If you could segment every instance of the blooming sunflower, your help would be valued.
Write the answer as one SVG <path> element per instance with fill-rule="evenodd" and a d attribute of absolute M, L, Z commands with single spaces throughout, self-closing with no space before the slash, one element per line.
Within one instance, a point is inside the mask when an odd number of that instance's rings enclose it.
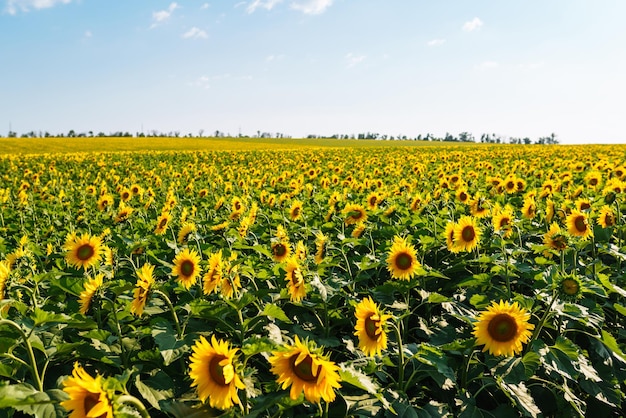
<path fill-rule="evenodd" d="M 338 373 L 338 367 L 334 362 L 330 361 L 314 343 L 307 340 L 302 341 L 296 336 L 293 344 L 278 351 L 274 351 L 269 359 L 271 370 L 277 377 L 277 383 L 281 385 L 284 390 L 290 387 L 290 398 L 295 401 L 304 391 L 304 396 L 307 401 L 319 404 L 322 399 L 331 403 L 336 397 L 334 390 L 340 388 L 341 378 Z"/>
<path fill-rule="evenodd" d="M 390 273 L 392 278 L 404 280 L 410 280 L 416 273 L 416 269 L 421 265 L 418 261 L 415 247 L 408 243 L 406 239 L 399 236 L 395 236 L 387 259 L 387 268 Z"/>
<path fill-rule="evenodd" d="M 107 209 L 110 205 L 111 206 L 114 200 L 113 196 L 109 194 L 105 194 L 100 196 L 97 202 L 97 206 L 99 211 L 103 211 Z"/>
<path fill-rule="evenodd" d="M 289 210 L 289 216 L 292 221 L 296 221 L 302 217 L 302 208 L 303 204 L 302 202 L 298 200 L 294 200 L 291 205 L 290 209 Z"/>
<path fill-rule="evenodd" d="M 530 331 L 534 329 L 534 325 L 529 323 L 530 313 L 519 306 L 518 302 L 509 303 L 502 300 L 498 303 L 494 301 L 487 309 L 480 314 L 474 326 L 473 333 L 476 338 L 476 344 L 480 345 L 484 345 L 483 352 L 489 350 L 490 354 L 498 356 L 500 355 L 513 356 L 517 353 L 521 353 L 523 343 L 527 343 L 531 337 Z"/>
<path fill-rule="evenodd" d="M 154 229 L 154 234 L 159 235 L 163 235 L 165 232 L 167 228 L 168 224 L 171 219 L 171 214 L 167 211 L 163 211 L 159 217 L 157 218 L 155 230 Z"/>
<path fill-rule="evenodd" d="M 315 263 L 318 264 L 322 263 L 326 253 L 326 244 L 329 238 L 321 232 L 317 232 L 315 236 L 316 253 L 314 259 Z"/>
<path fill-rule="evenodd" d="M 206 296 L 212 293 L 217 291 L 222 279 L 222 272 L 223 268 L 222 253 L 220 249 L 217 253 L 211 254 L 208 261 L 209 265 L 208 270 L 203 277 L 203 291 Z"/>
<path fill-rule="evenodd" d="M 354 334 L 359 340 L 359 347 L 367 356 L 380 355 L 387 347 L 387 336 L 385 330 L 385 321 L 393 316 L 384 314 L 369 296 L 358 303 L 356 307 L 355 314 L 357 321 Z"/>
<path fill-rule="evenodd" d="M 237 393 L 238 388 L 244 390 L 245 386 L 236 371 L 234 364 L 238 348 L 230 348 L 228 341 L 218 340 L 213 334 L 210 344 L 202 335 L 192 348 L 193 353 L 190 358 L 190 368 L 189 375 L 193 381 L 191 386 L 196 387 L 200 399 L 203 403 L 208 399 L 211 407 L 225 410 L 241 403 Z"/>
<path fill-rule="evenodd" d="M 603 228 L 608 228 L 614 226 L 616 223 L 616 218 L 614 213 L 610 206 L 605 205 L 600 208 L 599 214 L 597 220 L 597 224 Z"/>
<path fill-rule="evenodd" d="M 513 214 L 512 209 L 497 210 L 492 218 L 492 222 L 494 227 L 495 232 L 501 231 L 503 238 L 510 238 L 513 232 L 512 224 L 513 222 Z"/>
<path fill-rule="evenodd" d="M 561 299 L 568 301 L 574 301 L 581 298 L 583 293 L 584 287 L 583 283 L 580 278 L 575 275 L 569 275 L 558 282 L 557 286 L 557 290 Z"/>
<path fill-rule="evenodd" d="M 591 227 L 588 221 L 587 215 L 577 210 L 573 210 L 572 213 L 567 216 L 566 221 L 568 231 L 572 236 L 576 236 L 585 239 L 589 238 L 593 232 Z"/>
<path fill-rule="evenodd" d="M 78 363 L 75 363 L 72 375 L 63 382 L 64 387 L 63 390 L 71 399 L 61 402 L 61 406 L 71 412 L 68 418 L 84 418 L 88 417 L 109 418 L 113 418 L 114 412 L 111 396 L 103 387 L 102 377 L 98 375 L 94 378 L 87 373 Z"/>
<path fill-rule="evenodd" d="M 96 264 L 100 260 L 103 249 L 100 237 L 85 233 L 79 237 L 74 234 L 69 234 L 64 245 L 66 252 L 65 256 L 67 263 L 77 268 L 81 268 L 86 269 Z"/>
<path fill-rule="evenodd" d="M 537 209 L 535 199 L 533 198 L 528 197 L 524 199 L 524 201 L 522 209 L 522 216 L 528 219 L 530 219 L 534 218 Z"/>
<path fill-rule="evenodd" d="M 568 239 L 561 231 L 559 225 L 555 222 L 553 222 L 550 227 L 548 231 L 544 235 L 544 244 L 554 250 L 562 251 L 566 249 L 568 244 Z"/>
<path fill-rule="evenodd" d="M 197 229 L 195 224 L 190 222 L 184 222 L 178 234 L 177 238 L 177 242 L 181 245 L 185 243 L 191 233 L 196 231 Z"/>
<path fill-rule="evenodd" d="M 306 295 L 305 283 L 301 268 L 296 258 L 291 257 L 286 260 L 285 270 L 286 272 L 285 279 L 288 283 L 288 292 L 290 296 L 290 300 L 293 302 L 300 302 Z"/>
<path fill-rule="evenodd" d="M 103 275 L 98 273 L 95 277 L 89 280 L 84 284 L 84 290 L 80 293 L 79 298 L 81 306 L 79 310 L 80 314 L 86 314 L 90 307 L 93 297 L 98 290 L 103 284 Z"/>
<path fill-rule="evenodd" d="M 220 284 L 221 290 L 221 294 L 226 298 L 232 298 L 236 291 L 242 287 L 240 281 L 240 277 L 238 273 L 238 265 L 231 263 L 237 259 L 238 255 L 237 253 L 232 253 L 228 260 L 223 264 L 222 274 L 222 278 Z"/>
<path fill-rule="evenodd" d="M 130 312 L 139 316 L 141 316 L 145 307 L 150 290 L 155 281 L 154 274 L 154 266 L 149 263 L 145 263 L 136 273 L 138 278 L 134 291 L 134 299 L 131 305 Z"/>
<path fill-rule="evenodd" d="M 367 213 L 365 209 L 362 205 L 358 204 L 347 204 L 343 209 L 342 213 L 345 217 L 344 221 L 346 225 L 355 224 L 359 222 L 364 222 L 367 218 Z"/>
<path fill-rule="evenodd" d="M 177 254 L 173 261 L 174 265 L 172 269 L 172 275 L 178 278 L 182 285 L 187 289 L 188 289 L 195 283 L 197 278 L 201 271 L 200 265 L 200 257 L 196 251 L 186 248 Z"/>
<path fill-rule="evenodd" d="M 475 218 L 468 216 L 462 216 L 459 220 L 454 229 L 454 246 L 461 250 L 469 252 L 478 246 L 482 234 L 481 230 L 476 223 Z"/>
<path fill-rule="evenodd" d="M 460 251 L 460 249 L 455 245 L 454 236 L 454 231 L 457 225 L 455 222 L 449 221 L 451 222 L 448 222 L 444 231 L 444 235 L 446 240 L 447 249 L 451 252 L 456 253 Z"/>
<path fill-rule="evenodd" d="M 9 263 L 5 260 L 1 260 L 3 261 L 0 261 L 0 300 L 4 299 L 4 292 L 6 288 L 6 282 L 10 274 L 10 267 Z"/>
<path fill-rule="evenodd" d="M 277 262 L 282 262 L 291 255 L 291 249 L 288 241 L 284 240 L 280 240 L 271 244 L 271 251 L 273 259 Z"/>

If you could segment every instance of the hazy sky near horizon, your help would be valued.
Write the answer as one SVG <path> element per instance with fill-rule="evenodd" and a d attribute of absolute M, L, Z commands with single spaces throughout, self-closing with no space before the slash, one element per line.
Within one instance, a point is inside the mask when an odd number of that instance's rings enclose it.
<path fill-rule="evenodd" d="M 562 143 L 626 143 L 626 0 L 532 0 L 515 2 L 496 0 L 320 0 L 178 1 L 143 0 L 121 1 L 87 0 L 0 0 L 0 137 L 13 131 L 85 132 L 150 131 L 211 134 L 216 130 L 232 134 L 256 135 L 257 131 L 293 136 L 374 133 L 407 136 L 469 133 L 536 138 L 554 133 Z"/>

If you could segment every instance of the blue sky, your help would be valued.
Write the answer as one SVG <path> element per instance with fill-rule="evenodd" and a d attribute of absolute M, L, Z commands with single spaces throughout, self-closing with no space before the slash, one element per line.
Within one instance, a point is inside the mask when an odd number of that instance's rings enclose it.
<path fill-rule="evenodd" d="M 614 143 L 626 141 L 626 0 L 532 0 L 524 1 L 478 0 L 288 0 L 212 1 L 0 0 L 0 135 L 6 135 L 10 126 L 15 132 L 41 131 L 58 132 L 177 131 L 182 134 L 219 131 L 232 134 L 281 133 L 292 136 L 373 133 L 410 136 L 466 132 L 536 138 L 554 133 L 562 143 Z"/>

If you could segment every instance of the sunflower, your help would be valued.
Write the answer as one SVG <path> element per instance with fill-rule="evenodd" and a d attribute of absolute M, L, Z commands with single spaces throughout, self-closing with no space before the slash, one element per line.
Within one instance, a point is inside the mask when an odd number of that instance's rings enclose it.
<path fill-rule="evenodd" d="M 338 367 L 334 362 L 330 361 L 314 343 L 307 340 L 302 341 L 296 336 L 293 344 L 278 351 L 274 351 L 269 359 L 271 370 L 277 377 L 277 383 L 281 385 L 283 390 L 290 387 L 290 399 L 297 400 L 303 392 L 306 400 L 310 402 L 320 404 L 322 399 L 330 404 L 336 397 L 334 390 L 340 388 L 341 377 L 338 373 Z"/>
<path fill-rule="evenodd" d="M 557 286 L 557 290 L 561 299 L 567 301 L 573 302 L 581 298 L 584 290 L 584 285 L 580 278 L 575 275 L 569 275 L 558 282 Z"/>
<path fill-rule="evenodd" d="M 614 213 L 610 206 L 605 205 L 600 208 L 599 214 L 597 220 L 597 224 L 603 228 L 608 228 L 614 226 L 616 223 L 616 218 Z"/>
<path fill-rule="evenodd" d="M 534 218 L 537 209 L 535 199 L 530 197 L 526 197 L 523 204 L 522 211 L 522 216 L 528 219 L 530 219 Z"/>
<path fill-rule="evenodd" d="M 298 200 L 294 200 L 291 205 L 291 206 L 289 210 L 289 216 L 292 221 L 296 221 L 302 217 L 302 208 L 303 204 L 302 202 Z"/>
<path fill-rule="evenodd" d="M 382 351 L 387 348 L 387 336 L 385 330 L 385 326 L 386 320 L 392 317 L 392 315 L 384 314 L 369 296 L 358 303 L 356 307 L 355 314 L 357 321 L 354 334 L 359 340 L 359 348 L 368 356 L 381 355 Z"/>
<path fill-rule="evenodd" d="M 352 232 L 351 233 L 351 237 L 356 239 L 360 237 L 364 231 L 366 227 L 366 226 L 365 222 L 360 222 L 356 224 Z"/>
<path fill-rule="evenodd" d="M 480 218 L 488 216 L 490 212 L 488 205 L 489 204 L 487 200 L 478 195 L 469 201 L 471 215 L 475 217 Z"/>
<path fill-rule="evenodd" d="M 531 332 L 535 325 L 528 323 L 531 314 L 519 306 L 518 302 L 509 303 L 502 300 L 498 303 L 494 301 L 488 308 L 479 315 L 473 329 L 473 334 L 476 338 L 476 344 L 480 345 L 484 345 L 483 352 L 489 350 L 490 354 L 498 356 L 500 355 L 513 356 L 517 353 L 521 353 L 523 343 L 527 343 L 531 337 Z"/>
<path fill-rule="evenodd" d="M 545 218 L 548 223 L 552 222 L 553 217 L 554 219 L 555 211 L 555 206 L 554 201 L 550 200 L 552 199 L 547 199 L 546 202 L 546 209 Z"/>
<path fill-rule="evenodd" d="M 291 255 L 291 249 L 288 240 L 281 240 L 271 244 L 271 251 L 273 259 L 277 262 L 282 262 Z"/>
<path fill-rule="evenodd" d="M 6 287 L 6 283 L 10 274 L 11 269 L 9 264 L 10 263 L 5 260 L 1 260 L 3 261 L 0 261 L 0 300 L 4 299 L 4 294 Z"/>
<path fill-rule="evenodd" d="M 573 210 L 572 213 L 567 216 L 566 222 L 570 235 L 579 237 L 583 239 L 587 239 L 591 236 L 593 232 L 591 227 L 588 221 L 587 215 L 577 210 Z"/>
<path fill-rule="evenodd" d="M 103 211 L 107 209 L 110 205 L 111 206 L 114 200 L 113 196 L 109 194 L 105 194 L 100 196 L 97 202 L 97 206 L 99 211 Z"/>
<path fill-rule="evenodd" d="M 102 243 L 100 237 L 85 233 L 79 237 L 74 234 L 70 234 L 69 233 L 63 248 L 67 251 L 65 256 L 67 263 L 76 268 L 81 268 L 86 269 L 97 264 L 101 257 L 103 249 Z"/>
<path fill-rule="evenodd" d="M 168 224 L 171 219 L 171 214 L 167 211 L 163 211 L 159 217 L 157 218 L 156 225 L 154 232 L 154 234 L 159 235 L 163 235 L 166 231 Z"/>
<path fill-rule="evenodd" d="M 285 271 L 285 279 L 288 283 L 288 291 L 291 301 L 296 303 L 301 301 L 306 295 L 305 283 L 301 268 L 297 259 L 291 257 L 286 260 Z"/>
<path fill-rule="evenodd" d="M 114 410 L 110 393 L 103 386 L 102 378 L 99 374 L 94 378 L 87 373 L 78 363 L 75 363 L 72 375 L 63 382 L 64 387 L 63 391 L 71 398 L 60 403 L 62 407 L 71 412 L 68 418 L 85 418 L 89 417 L 110 418 L 114 418 Z"/>
<path fill-rule="evenodd" d="M 594 190 L 600 186 L 602 182 L 602 173 L 598 171 L 592 171 L 587 174 L 586 173 L 585 180 L 586 184 L 592 189 Z"/>
<path fill-rule="evenodd" d="M 321 264 L 325 256 L 326 252 L 326 244 L 329 238 L 321 232 L 315 234 L 316 253 L 314 258 L 315 264 Z"/>
<path fill-rule="evenodd" d="M 214 292 L 216 292 L 221 282 L 222 278 L 223 263 L 222 258 L 222 253 L 220 249 L 217 253 L 211 254 L 208 261 L 209 265 L 208 270 L 203 277 L 203 291 L 205 295 L 209 295 Z"/>
<path fill-rule="evenodd" d="M 444 235 L 446 240 L 447 249 L 451 252 L 456 253 L 460 251 L 460 249 L 455 245 L 454 236 L 454 231 L 457 225 L 455 222 L 451 221 L 447 223 L 444 231 Z"/>
<path fill-rule="evenodd" d="M 459 249 L 459 251 L 463 250 L 469 252 L 478 246 L 482 232 L 480 228 L 478 227 L 474 218 L 469 216 L 462 216 L 454 229 L 454 246 Z"/>
<path fill-rule="evenodd" d="M 387 268 L 390 273 L 392 278 L 404 280 L 410 280 L 416 273 L 416 269 L 421 265 L 418 261 L 415 247 L 408 243 L 406 239 L 399 236 L 395 236 L 387 259 Z"/>
<path fill-rule="evenodd" d="M 114 220 L 115 223 L 119 223 L 123 222 L 128 219 L 128 218 L 132 213 L 134 209 L 132 207 L 125 205 L 122 201 L 119 206 L 117 214 Z"/>
<path fill-rule="evenodd" d="M 582 212 L 591 210 L 591 201 L 587 198 L 580 198 L 575 201 L 575 205 L 578 210 Z"/>
<path fill-rule="evenodd" d="M 196 251 L 187 248 L 177 254 L 173 261 L 174 265 L 172 269 L 172 275 L 178 278 L 182 285 L 187 289 L 188 289 L 195 283 L 197 278 L 201 271 L 199 264 L 201 259 Z"/>
<path fill-rule="evenodd" d="M 102 285 L 103 283 L 103 275 L 98 273 L 95 277 L 89 280 L 84 284 L 84 290 L 80 293 L 79 298 L 81 306 L 79 310 L 80 314 L 86 314 L 87 310 L 88 311 L 92 301 L 92 299 L 95 294 Z"/>
<path fill-rule="evenodd" d="M 495 232 L 501 231 L 503 238 L 510 238 L 513 232 L 512 223 L 513 225 L 513 210 L 510 208 L 504 208 L 506 209 L 496 211 L 492 219 L 493 226 Z"/>
<path fill-rule="evenodd" d="M 138 278 L 134 291 L 134 299 L 131 305 L 130 312 L 139 316 L 141 316 L 145 307 L 151 288 L 155 281 L 154 274 L 154 266 L 149 263 L 145 263 L 136 273 Z"/>
<path fill-rule="evenodd" d="M 471 197 L 468 193 L 466 188 L 463 185 L 456 190 L 455 196 L 458 201 L 465 204 L 469 203 L 471 199 Z"/>
<path fill-rule="evenodd" d="M 296 244 L 295 248 L 294 257 L 298 260 L 303 261 L 306 259 L 307 251 L 306 247 L 303 242 L 304 241 L 298 241 Z"/>
<path fill-rule="evenodd" d="M 544 244 L 552 249 L 562 251 L 566 249 L 568 244 L 568 237 L 561 233 L 561 230 L 559 226 L 556 222 L 553 222 L 550 227 L 548 231 L 544 236 Z"/>
<path fill-rule="evenodd" d="M 218 340 L 213 334 L 210 344 L 202 335 L 192 348 L 193 353 L 190 357 L 189 376 L 193 381 L 191 386 L 196 387 L 200 400 L 204 403 L 208 398 L 210 406 L 224 410 L 228 409 L 235 405 L 242 405 L 236 390 L 246 388 L 236 370 L 234 365 L 238 348 L 230 348 L 228 341 Z"/>
<path fill-rule="evenodd" d="M 240 277 L 238 273 L 238 265 L 236 264 L 232 265 L 232 261 L 236 260 L 238 256 L 237 253 L 232 253 L 230 257 L 224 265 L 222 279 L 220 283 L 222 297 L 223 296 L 226 298 L 232 298 L 237 290 L 241 288 Z"/>
<path fill-rule="evenodd" d="M 197 229 L 195 224 L 190 222 L 184 222 L 178 234 L 177 238 L 177 242 L 181 245 L 182 245 L 186 242 L 188 238 L 191 233 L 196 231 Z"/>
<path fill-rule="evenodd" d="M 358 204 L 347 204 L 342 211 L 342 213 L 345 217 L 344 221 L 346 225 L 355 224 L 359 222 L 364 222 L 367 218 L 367 213 L 365 209 L 362 205 Z"/>

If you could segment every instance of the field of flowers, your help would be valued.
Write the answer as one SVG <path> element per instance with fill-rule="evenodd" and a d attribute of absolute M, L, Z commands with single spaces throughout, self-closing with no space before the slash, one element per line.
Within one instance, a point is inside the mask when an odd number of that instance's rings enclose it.
<path fill-rule="evenodd" d="M 626 146 L 474 146 L 454 147 L 364 147 L 225 150 L 0 155 L 0 417 L 196 417 L 219 416 L 286 417 L 312 416 L 343 417 L 521 417 L 622 416 L 626 389 L 626 225 Z"/>

